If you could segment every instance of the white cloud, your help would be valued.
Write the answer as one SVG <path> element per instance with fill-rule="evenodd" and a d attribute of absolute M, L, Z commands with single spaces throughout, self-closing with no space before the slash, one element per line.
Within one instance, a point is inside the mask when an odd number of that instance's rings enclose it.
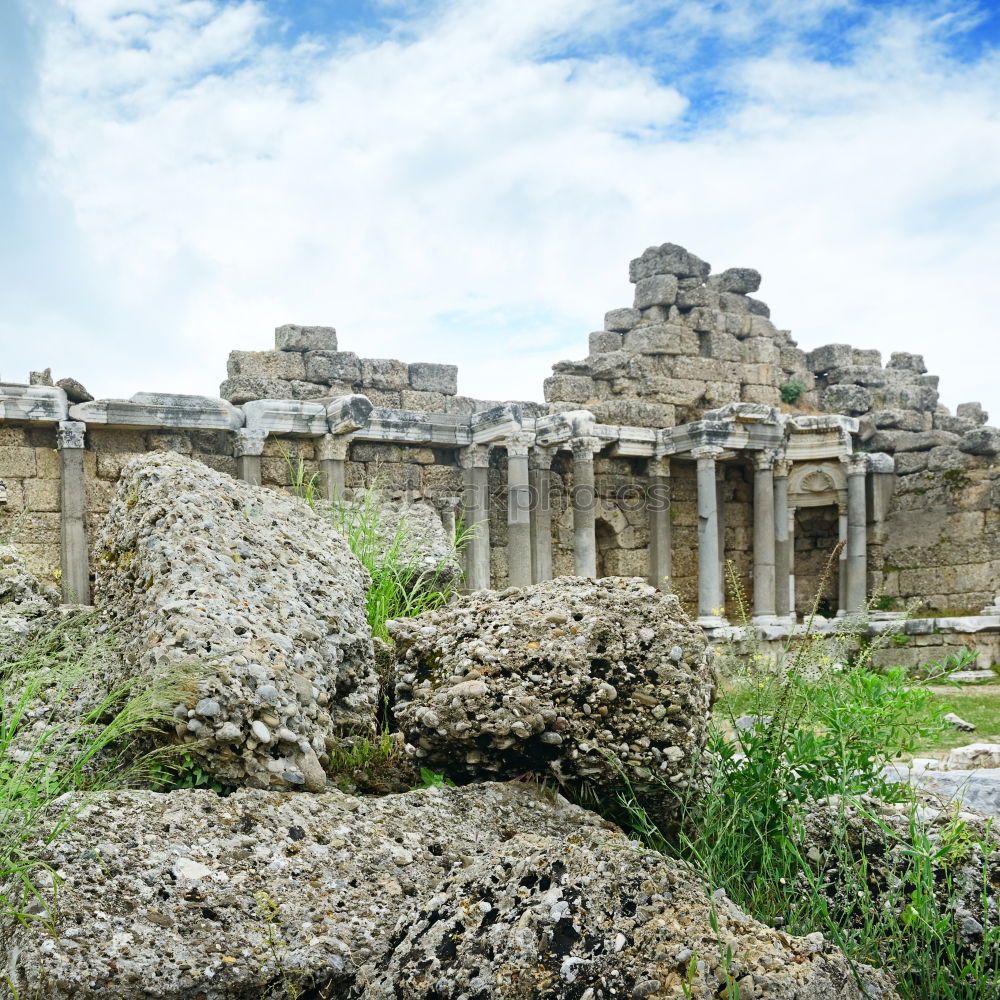
<path fill-rule="evenodd" d="M 549 362 L 582 354 L 605 309 L 629 303 L 626 262 L 652 242 L 679 241 L 720 268 L 737 264 L 759 267 L 775 319 L 807 348 L 831 341 L 925 353 L 949 403 L 981 397 L 1000 420 L 1000 396 L 987 363 L 1000 361 L 992 297 L 1000 233 L 1000 71 L 996 62 L 970 67 L 951 62 L 925 20 L 897 13 L 868 28 L 855 63 L 832 66 L 815 63 L 789 35 L 767 56 L 745 56 L 719 66 L 717 83 L 738 98 L 711 129 L 672 132 L 687 108 L 687 96 L 627 52 L 560 59 L 562 45 L 591 42 L 660 7 L 658 45 L 716 29 L 742 39 L 783 13 L 810 24 L 838 4 L 738 3 L 704 22 L 705 5 L 566 0 L 457 0 L 385 37 L 346 40 L 330 51 L 309 40 L 289 49 L 264 42 L 265 5 L 204 0 L 65 0 L 48 11 L 35 126 L 45 143 L 41 178 L 65 200 L 98 304 L 74 313 L 71 301 L 0 319 L 6 345 L 4 369 L 52 364 L 103 394 L 126 395 L 143 388 L 214 392 L 230 348 L 264 348 L 278 322 L 333 323 L 344 347 L 369 355 L 458 362 L 461 390 L 476 395 L 538 398 Z"/>

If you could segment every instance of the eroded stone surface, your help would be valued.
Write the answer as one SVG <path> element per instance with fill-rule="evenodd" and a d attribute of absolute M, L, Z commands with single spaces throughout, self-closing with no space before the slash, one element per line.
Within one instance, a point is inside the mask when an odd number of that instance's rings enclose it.
<path fill-rule="evenodd" d="M 9 916 L 0 919 L 0 946 L 20 997 L 128 1000 L 146 996 L 170 1000 L 232 1000 L 236 997 L 287 996 L 283 983 L 337 990 L 317 996 L 344 996 L 359 967 L 383 959 L 400 911 L 408 899 L 430 900 L 445 877 L 528 828 L 559 840 L 605 826 L 597 817 L 528 785 L 483 784 L 461 789 L 429 789 L 376 799 L 357 799 L 334 791 L 316 797 L 245 789 L 223 799 L 205 790 L 171 792 L 123 791 L 96 795 L 69 829 L 40 851 L 42 860 L 60 872 L 54 937 L 40 923 L 26 927 Z M 5 979 L 0 986 L 0 999 L 13 1000 Z"/>
<path fill-rule="evenodd" d="M 54 610 L 61 600 L 58 591 L 43 584 L 27 571 L 25 562 L 13 545 L 0 546 L 0 658 L 21 640 L 31 635 L 35 630 L 34 625 Z"/>
<path fill-rule="evenodd" d="M 608 578 L 596 581 L 573 577 L 501 592 L 477 592 L 440 609 L 393 623 L 390 628 L 398 650 L 395 720 L 418 755 L 459 779 L 538 772 L 612 793 L 627 779 L 660 822 L 669 823 L 677 804 L 676 793 L 689 781 L 705 739 L 713 679 L 702 631 L 686 618 L 677 600 L 634 578 Z"/>
<path fill-rule="evenodd" d="M 224 781 L 261 787 L 322 789 L 326 780 L 321 766 L 329 750 L 374 732 L 378 685 L 364 603 L 369 577 L 329 520 L 293 497 L 248 485 L 175 453 L 158 453 L 137 457 L 125 469 L 95 549 L 95 601 L 119 628 L 128 671 L 157 676 L 179 662 L 198 664 L 199 682 L 187 704 L 176 707 L 177 729 L 204 767 Z"/>
<path fill-rule="evenodd" d="M 543 996 L 566 1000 L 609 1000 L 613 998 L 719 997 L 730 976 L 739 984 L 739 997 L 779 1000 L 829 1000 L 896 997 L 890 977 L 863 965 L 856 968 L 868 992 L 862 992 L 845 957 L 819 934 L 796 938 L 771 929 L 750 918 L 724 897 L 711 902 L 692 872 L 619 836 L 586 833 L 568 840 L 526 834 L 503 844 L 500 850 L 480 858 L 448 882 L 430 901 L 407 908 L 396 927 L 399 940 L 388 961 L 374 971 L 369 986 L 353 994 L 361 1000 L 530 1000 Z M 712 929 L 713 908 L 719 932 Z"/>

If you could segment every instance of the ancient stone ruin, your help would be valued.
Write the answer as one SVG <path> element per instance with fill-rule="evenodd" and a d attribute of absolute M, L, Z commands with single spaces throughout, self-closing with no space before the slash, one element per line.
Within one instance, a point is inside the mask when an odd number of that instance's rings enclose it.
<path fill-rule="evenodd" d="M 332 495 L 374 485 L 394 496 L 431 508 L 449 530 L 459 516 L 475 531 L 464 557 L 469 590 L 524 585 L 567 574 L 641 576 L 672 591 L 710 633 L 732 621 L 735 611 L 724 568 L 729 563 L 752 601 L 753 618 L 767 638 L 779 638 L 809 611 L 829 553 L 843 541 L 839 565 L 825 584 L 820 610 L 830 618 L 857 610 L 875 593 L 882 618 L 917 607 L 904 629 L 910 647 L 892 650 L 897 662 L 914 663 L 963 644 L 977 649 L 983 667 L 1000 659 L 999 433 L 977 403 L 962 404 L 953 415 L 938 402 L 938 384 L 918 355 L 894 352 L 884 365 L 879 352 L 836 343 L 805 350 L 772 322 L 770 308 L 755 296 L 762 277 L 749 267 L 712 273 L 709 264 L 675 244 L 647 249 L 630 264 L 633 304 L 607 312 L 602 329 L 590 334 L 586 359 L 558 363 L 544 383 L 545 404 L 461 397 L 456 366 L 360 357 L 341 348 L 333 328 L 286 325 L 275 330 L 274 350 L 233 351 L 219 398 L 139 393 L 127 400 L 95 399 L 76 381 L 35 372 L 28 385 L 0 384 L 0 531 L 9 525 L 31 571 L 48 582 L 58 577 L 66 600 L 87 602 L 95 571 L 88 557 L 120 473 L 133 456 L 150 451 L 177 451 L 252 483 L 288 487 L 297 463 Z"/>

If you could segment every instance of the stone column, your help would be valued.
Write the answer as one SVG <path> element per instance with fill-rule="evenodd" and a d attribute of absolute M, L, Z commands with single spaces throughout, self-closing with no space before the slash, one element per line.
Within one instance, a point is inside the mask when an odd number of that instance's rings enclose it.
<path fill-rule="evenodd" d="M 842 543 L 838 561 L 838 608 L 837 617 L 844 617 L 847 613 L 847 544 L 847 505 L 843 503 L 838 503 L 838 541 Z"/>
<path fill-rule="evenodd" d="M 84 461 L 86 423 L 74 421 L 60 421 L 57 432 L 57 443 L 60 465 L 61 557 L 61 588 L 64 603 L 90 604 L 90 594 L 88 545 L 86 533 L 86 499 Z"/>
<path fill-rule="evenodd" d="M 252 428 L 241 428 L 236 431 L 234 446 L 237 468 L 237 478 L 254 486 L 262 486 L 262 478 L 261 459 L 263 448 L 268 431 Z"/>
<path fill-rule="evenodd" d="M 775 563 L 775 615 L 781 619 L 786 619 L 795 610 L 790 595 L 790 584 L 791 564 L 788 495 L 788 477 L 790 469 L 790 463 L 783 461 L 775 462 L 773 473 L 774 541 Z"/>
<path fill-rule="evenodd" d="M 647 509 L 649 524 L 649 581 L 652 586 L 665 589 L 672 575 L 672 559 L 670 489 L 670 460 L 666 457 L 659 456 L 648 459 L 647 466 L 649 485 L 647 499 Z"/>
<path fill-rule="evenodd" d="M 575 572 L 577 576 L 595 578 L 597 573 L 596 528 L 596 497 L 593 458 L 602 445 L 600 439 L 590 436 L 573 438 L 570 442 L 573 453 L 573 478 L 572 495 L 573 507 Z"/>
<path fill-rule="evenodd" d="M 720 589 L 719 607 L 724 607 L 728 583 L 726 559 L 726 519 L 725 496 L 725 464 L 717 461 L 716 468 L 716 514 L 718 530 L 718 554 Z"/>
<path fill-rule="evenodd" d="M 754 573 L 754 598 L 753 602 L 754 620 L 760 624 L 774 623 L 776 602 L 775 591 L 776 582 L 775 563 L 775 514 L 773 468 L 773 456 L 767 453 L 755 455 L 754 498 L 753 518 L 754 522 L 754 551 L 753 555 Z"/>
<path fill-rule="evenodd" d="M 317 457 L 326 498 L 330 500 L 340 500 L 343 496 L 346 484 L 346 464 L 351 440 L 349 435 L 326 434 L 317 442 Z"/>
<path fill-rule="evenodd" d="M 507 484 L 507 510 L 509 582 L 511 586 L 524 587 L 532 583 L 532 552 L 530 518 L 529 449 L 534 440 L 534 434 L 526 432 L 511 434 L 505 441 L 508 459 Z"/>
<path fill-rule="evenodd" d="M 691 455 L 697 462 L 698 561 L 699 572 L 698 587 L 698 623 L 710 627 L 724 624 L 724 619 L 720 614 L 722 606 L 722 592 L 719 565 L 719 546 L 716 478 L 716 460 L 722 452 L 722 448 L 709 446 L 692 449 Z"/>
<path fill-rule="evenodd" d="M 847 572 L 846 605 L 849 614 L 859 613 L 865 608 L 867 601 L 867 568 L 866 564 L 867 524 L 866 485 L 867 462 L 866 455 L 852 455 L 848 465 L 847 541 L 846 552 Z"/>
<path fill-rule="evenodd" d="M 790 617 L 795 620 L 797 616 L 796 605 L 795 555 L 795 518 L 797 507 L 788 507 L 788 596 Z"/>
<path fill-rule="evenodd" d="M 489 445 L 474 445 L 462 450 L 460 461 L 465 472 L 465 499 L 466 523 L 470 532 L 470 538 L 465 550 L 466 574 L 466 584 L 469 591 L 489 589 L 491 580 L 489 513 L 488 505 L 489 493 Z"/>
<path fill-rule="evenodd" d="M 551 464 L 555 450 L 536 446 L 531 452 L 529 458 L 529 479 L 531 510 L 530 521 L 532 580 L 536 583 L 552 579 L 551 487 Z"/>

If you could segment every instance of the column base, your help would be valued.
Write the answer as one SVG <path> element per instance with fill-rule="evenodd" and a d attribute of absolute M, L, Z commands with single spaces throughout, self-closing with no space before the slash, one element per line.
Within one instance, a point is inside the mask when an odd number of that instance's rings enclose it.
<path fill-rule="evenodd" d="M 783 620 L 774 614 L 754 615 L 751 620 L 752 624 L 760 626 L 770 626 L 784 624 Z"/>
<path fill-rule="evenodd" d="M 715 615 L 707 615 L 705 616 L 699 616 L 696 620 L 696 624 L 704 628 L 712 628 L 727 627 L 729 624 L 728 620 L 723 617 Z"/>

